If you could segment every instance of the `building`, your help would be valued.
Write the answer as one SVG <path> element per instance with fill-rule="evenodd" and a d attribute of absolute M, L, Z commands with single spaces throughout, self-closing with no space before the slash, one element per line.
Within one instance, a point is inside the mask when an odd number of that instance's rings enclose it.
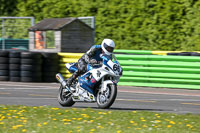
<path fill-rule="evenodd" d="M 30 51 L 51 52 L 73 52 L 77 53 L 82 52 L 86 52 L 94 43 L 94 29 L 80 20 L 76 18 L 51 18 L 49 19 L 45 19 L 40 22 L 29 28 L 29 49 Z"/>

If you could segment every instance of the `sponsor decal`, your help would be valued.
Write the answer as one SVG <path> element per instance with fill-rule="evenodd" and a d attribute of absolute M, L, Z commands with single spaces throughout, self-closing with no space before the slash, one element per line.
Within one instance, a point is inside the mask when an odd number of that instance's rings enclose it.
<path fill-rule="evenodd" d="M 101 73 L 98 69 L 97 72 L 97 77 L 100 77 Z"/>
<path fill-rule="evenodd" d="M 91 80 L 91 83 L 96 83 L 96 81 L 93 77 Z"/>
<path fill-rule="evenodd" d="M 90 95 L 90 99 L 93 99 L 93 95 Z"/>
<path fill-rule="evenodd" d="M 59 80 L 60 80 L 60 77 L 58 76 L 55 77 Z"/>

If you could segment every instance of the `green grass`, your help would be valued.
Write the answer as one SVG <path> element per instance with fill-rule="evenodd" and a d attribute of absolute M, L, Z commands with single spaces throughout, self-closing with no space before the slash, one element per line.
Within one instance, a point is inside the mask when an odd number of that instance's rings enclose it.
<path fill-rule="evenodd" d="M 125 111 L 103 110 L 99 110 L 88 108 L 79 109 L 75 108 L 68 108 L 64 109 L 52 107 L 46 107 L 42 106 L 38 107 L 20 106 L 14 106 L 0 105 L 0 133 L 21 133 L 25 132 L 30 133 L 84 133 L 135 133 L 140 132 L 147 133 L 151 132 L 152 133 L 178 133 L 185 132 L 183 133 L 200 132 L 200 115 L 188 114 L 157 113 L 156 112 L 136 111 Z"/>

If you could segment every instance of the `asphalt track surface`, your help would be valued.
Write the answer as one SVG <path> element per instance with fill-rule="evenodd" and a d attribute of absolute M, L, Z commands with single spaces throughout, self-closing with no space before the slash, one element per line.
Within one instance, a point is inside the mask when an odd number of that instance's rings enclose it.
<path fill-rule="evenodd" d="M 138 87 L 118 86 L 118 94 L 116 100 L 112 106 L 111 106 L 110 110 L 138 111 L 151 111 L 156 112 L 183 113 L 187 113 L 200 114 L 200 90 L 175 89 L 160 88 Z M 59 86 L 59 83 L 33 83 L 11 82 L 4 82 L 0 81 L 0 104 L 9 105 L 16 105 L 39 106 L 49 106 L 58 107 L 62 108 L 57 101 L 57 94 Z M 78 108 L 88 108 L 86 107 L 97 109 L 96 103 L 75 103 L 73 107 Z"/>

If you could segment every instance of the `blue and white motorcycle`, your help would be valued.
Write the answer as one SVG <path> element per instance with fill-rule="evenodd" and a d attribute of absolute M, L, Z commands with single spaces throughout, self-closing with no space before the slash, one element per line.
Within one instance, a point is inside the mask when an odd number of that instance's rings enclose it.
<path fill-rule="evenodd" d="M 66 81 L 60 73 L 59 72 L 56 76 L 57 80 L 61 83 L 61 86 L 59 90 L 58 98 L 58 102 L 59 102 L 61 106 L 68 107 L 74 105 L 75 102 L 97 102 L 98 107 L 103 109 L 108 108 L 113 104 L 116 98 L 117 94 L 117 83 L 119 82 L 120 78 L 122 75 L 122 69 L 119 63 L 114 55 L 113 56 L 113 60 L 109 59 L 105 56 L 102 56 L 103 60 L 102 64 L 92 64 L 94 65 L 88 64 L 88 71 L 84 74 L 78 77 L 78 79 L 73 82 L 70 88 L 66 87 Z M 66 63 L 66 68 L 68 69 L 70 73 L 74 73 L 77 69 L 77 63 Z"/>

